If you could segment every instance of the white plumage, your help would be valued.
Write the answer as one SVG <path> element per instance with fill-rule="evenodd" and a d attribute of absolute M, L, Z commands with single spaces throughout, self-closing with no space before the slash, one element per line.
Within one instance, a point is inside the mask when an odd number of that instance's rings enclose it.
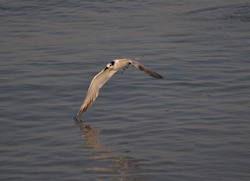
<path fill-rule="evenodd" d="M 133 65 L 150 76 L 154 77 L 155 78 L 162 79 L 163 77 L 155 72 L 149 69 L 142 65 L 139 61 L 142 57 L 141 58 L 137 60 L 133 60 L 128 58 L 120 59 L 113 60 L 111 63 L 107 64 L 106 68 L 104 69 L 94 77 L 90 85 L 84 101 L 80 109 L 76 115 L 75 118 L 77 117 L 87 110 L 95 100 L 99 93 L 99 89 L 109 80 L 109 78 L 121 68 L 127 68 L 131 65 Z"/>

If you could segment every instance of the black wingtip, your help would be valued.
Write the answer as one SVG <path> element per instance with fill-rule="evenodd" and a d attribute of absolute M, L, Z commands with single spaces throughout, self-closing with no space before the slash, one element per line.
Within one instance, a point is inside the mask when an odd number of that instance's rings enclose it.
<path fill-rule="evenodd" d="M 164 79 L 163 75 L 162 77 L 160 74 L 158 79 Z"/>

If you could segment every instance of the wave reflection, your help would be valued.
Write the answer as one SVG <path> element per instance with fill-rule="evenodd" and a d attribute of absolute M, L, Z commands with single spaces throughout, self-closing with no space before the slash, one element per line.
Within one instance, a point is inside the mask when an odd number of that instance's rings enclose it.
<path fill-rule="evenodd" d="M 107 150 L 107 148 L 111 149 L 111 147 L 115 149 L 116 147 L 128 143 L 118 143 L 102 145 L 101 143 L 96 136 L 100 134 L 101 130 L 98 130 L 94 129 L 89 125 L 84 123 L 80 120 L 75 119 L 76 125 L 80 126 L 80 130 L 84 132 L 80 137 L 86 140 L 86 142 L 83 146 L 88 148 L 84 150 L 86 151 L 93 152 L 98 155 L 96 155 L 90 156 L 89 159 L 94 160 L 96 160 L 95 165 L 92 167 L 85 168 L 85 170 L 92 171 L 98 171 L 97 175 L 101 177 L 108 177 L 112 176 L 115 180 L 119 180 L 121 179 L 130 181 L 131 180 L 144 180 L 146 179 L 135 175 L 140 171 L 140 167 L 137 163 L 142 160 L 135 159 L 129 156 L 118 156 L 114 156 L 114 154 L 118 154 L 113 150 Z M 124 154 L 120 153 L 120 155 Z"/>

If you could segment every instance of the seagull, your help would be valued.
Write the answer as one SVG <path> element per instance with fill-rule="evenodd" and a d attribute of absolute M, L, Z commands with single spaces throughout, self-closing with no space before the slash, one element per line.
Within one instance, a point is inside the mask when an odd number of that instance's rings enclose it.
<path fill-rule="evenodd" d="M 144 57 L 142 56 L 141 58 L 137 59 L 124 58 L 122 59 L 116 59 L 107 64 L 105 68 L 93 78 L 91 83 L 90 84 L 89 88 L 84 101 L 78 112 L 75 116 L 74 118 L 76 118 L 82 114 L 84 112 L 90 107 L 97 97 L 99 93 L 99 89 L 110 79 L 110 77 L 120 69 L 123 68 L 123 70 L 130 67 L 132 65 L 139 69 L 150 76 L 158 79 L 162 79 L 164 77 L 148 68 L 147 68 L 140 63 L 140 59 Z"/>

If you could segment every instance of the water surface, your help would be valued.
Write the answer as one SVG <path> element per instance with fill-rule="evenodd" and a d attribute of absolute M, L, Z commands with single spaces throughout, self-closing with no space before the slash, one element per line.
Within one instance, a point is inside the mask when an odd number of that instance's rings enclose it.
<path fill-rule="evenodd" d="M 1 138 L 0 143 L 1 179 L 6 180 L 156 180 L 249 180 L 250 154 L 250 94 L 249 53 L 250 41 L 250 3 L 246 1 L 199 1 L 193 0 L 180 2 L 168 1 L 43 1 L 4 1 L 0 3 L 1 27 L 0 53 L 1 57 L 0 65 L 0 104 Z M 135 58 L 145 55 L 141 61 L 146 66 L 164 76 L 164 80 L 157 80 L 132 67 L 122 73 L 118 72 L 110 79 L 100 91 L 100 95 L 84 115 L 79 118 L 83 124 L 76 125 L 73 118 L 80 107 L 93 77 L 113 59 L 126 57 Z"/>

